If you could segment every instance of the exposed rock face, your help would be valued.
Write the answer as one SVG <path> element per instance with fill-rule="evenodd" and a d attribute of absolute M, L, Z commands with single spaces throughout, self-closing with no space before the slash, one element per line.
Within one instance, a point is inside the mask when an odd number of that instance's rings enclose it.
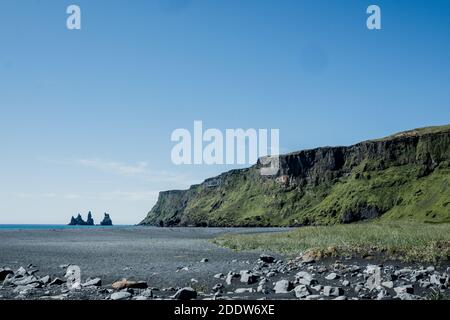
<path fill-rule="evenodd" d="M 72 216 L 71 220 L 69 224 L 70 225 L 86 225 L 86 223 L 83 219 L 81 215 L 82 214 L 77 214 L 79 215 L 75 218 Z"/>
<path fill-rule="evenodd" d="M 301 151 L 280 156 L 280 170 L 276 176 L 260 176 L 261 162 L 247 169 L 229 171 L 186 190 L 165 191 L 160 193 L 157 203 L 141 223 L 145 225 L 168 226 L 292 226 L 315 224 L 347 223 L 382 216 L 387 219 L 405 218 L 435 222 L 450 221 L 450 125 L 439 127 L 432 127 L 408 131 L 382 139 L 366 141 L 347 147 L 327 147 Z"/>
<path fill-rule="evenodd" d="M 103 226 L 112 226 L 113 224 L 109 214 L 105 213 L 104 215 L 104 219 L 102 220 L 100 224 Z"/>
<path fill-rule="evenodd" d="M 89 211 L 88 214 L 87 218 L 86 225 L 94 225 L 94 220 L 93 220 L 91 211 Z"/>
<path fill-rule="evenodd" d="M 72 215 L 71 220 L 68 225 L 72 225 L 72 226 L 77 224 L 77 221 L 76 220 Z"/>
<path fill-rule="evenodd" d="M 67 225 L 73 225 L 86 226 L 90 226 L 94 225 L 94 221 L 92 217 L 92 213 L 90 211 L 88 212 L 87 221 L 84 221 L 80 213 L 75 219 L 72 215 L 70 223 Z"/>

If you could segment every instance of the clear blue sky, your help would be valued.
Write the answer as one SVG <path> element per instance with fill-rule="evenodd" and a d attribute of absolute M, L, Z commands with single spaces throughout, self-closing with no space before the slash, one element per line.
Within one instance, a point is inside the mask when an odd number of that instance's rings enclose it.
<path fill-rule="evenodd" d="M 411 128 L 450 123 L 450 1 L 349 1 L 167 0 L 163 1 L 71 0 L 38 1 L 1 0 L 0 8 L 0 223 L 67 223 L 71 215 L 92 210 L 97 222 L 107 210 L 116 223 L 138 223 L 153 205 L 160 190 L 182 188 L 230 168 L 226 166 L 174 166 L 170 158 L 171 147 L 170 134 L 176 128 L 192 128 L 194 120 L 201 120 L 207 128 L 280 128 L 280 149 L 284 152 L 327 145 L 345 145 Z M 376 3 L 382 8 L 382 31 L 369 31 L 366 27 L 366 7 Z M 82 9 L 82 31 L 66 30 L 66 7 L 77 3 Z"/>

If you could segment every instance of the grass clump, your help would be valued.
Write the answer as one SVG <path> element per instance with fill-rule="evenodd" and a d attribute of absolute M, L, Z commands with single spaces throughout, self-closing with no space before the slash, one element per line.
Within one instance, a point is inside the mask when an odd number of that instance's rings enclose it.
<path fill-rule="evenodd" d="M 432 262 L 448 261 L 450 257 L 450 224 L 431 224 L 402 221 L 387 222 L 383 221 L 376 222 L 326 226 L 311 226 L 298 228 L 288 232 L 238 235 L 234 234 L 227 234 L 213 239 L 214 243 L 236 250 L 258 250 L 281 253 L 290 256 L 296 256 L 308 251 L 318 259 L 331 256 L 336 257 L 354 255 L 352 256 L 382 255 L 386 258 L 405 261 Z"/>

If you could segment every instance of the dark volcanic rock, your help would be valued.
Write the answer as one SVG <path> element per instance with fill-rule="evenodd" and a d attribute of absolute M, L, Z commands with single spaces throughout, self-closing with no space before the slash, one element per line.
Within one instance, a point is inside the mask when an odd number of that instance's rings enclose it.
<path fill-rule="evenodd" d="M 273 263 L 275 259 L 271 256 L 266 254 L 261 254 L 259 259 L 264 262 L 267 263 Z"/>
<path fill-rule="evenodd" d="M 91 211 L 89 211 L 88 214 L 87 218 L 86 225 L 89 225 L 93 226 L 94 224 L 94 220 L 93 220 Z"/>
<path fill-rule="evenodd" d="M 189 287 L 185 287 L 177 291 L 173 296 L 174 299 L 181 300 L 189 300 L 194 299 L 197 297 L 197 293 L 193 288 Z"/>
<path fill-rule="evenodd" d="M 15 273 L 10 269 L 2 269 L 4 268 L 0 269 L 0 281 L 3 281 L 8 275 L 12 275 Z"/>
<path fill-rule="evenodd" d="M 105 213 L 104 214 L 104 219 L 102 220 L 100 224 L 103 226 L 112 226 L 113 224 L 109 214 Z"/>

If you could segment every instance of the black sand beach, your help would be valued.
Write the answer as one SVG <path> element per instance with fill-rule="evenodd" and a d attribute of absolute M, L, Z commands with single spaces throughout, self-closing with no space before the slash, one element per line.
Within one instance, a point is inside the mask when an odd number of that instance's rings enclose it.
<path fill-rule="evenodd" d="M 348 258 L 333 258 L 317 261 L 307 258 L 307 254 L 291 259 L 276 254 L 253 251 L 236 252 L 217 246 L 209 241 L 213 237 L 228 232 L 249 233 L 282 231 L 286 229 L 268 228 L 165 228 L 143 227 L 117 227 L 111 228 L 94 228 L 35 230 L 0 230 L 0 299 L 110 299 L 114 300 L 133 299 L 141 300 L 154 299 L 257 299 L 261 298 L 268 299 L 401 299 L 446 298 L 449 293 L 450 269 L 447 263 L 436 265 L 415 263 L 407 264 L 393 261 L 371 260 Z M 80 267 L 81 278 L 77 288 L 72 288 L 66 274 L 69 265 Z M 124 278 L 130 282 L 120 288 L 111 285 Z"/>
<path fill-rule="evenodd" d="M 59 266 L 69 264 L 78 265 L 81 269 L 83 279 L 91 277 L 100 277 L 104 283 L 110 283 L 117 279 L 127 278 L 146 281 L 152 286 L 176 287 L 190 282 L 192 278 L 212 279 L 213 275 L 221 272 L 226 274 L 231 268 L 242 269 L 249 268 L 247 261 L 255 261 L 260 255 L 256 252 L 245 252 L 237 253 L 210 243 L 208 239 L 226 232 L 252 233 L 274 231 L 283 229 L 253 229 L 237 228 L 233 229 L 211 228 L 164 228 L 142 227 L 119 227 L 117 228 L 91 228 L 43 230 L 0 230 L 0 266 L 6 266 L 14 269 L 31 264 L 38 267 L 40 274 L 61 275 L 63 272 Z M 204 258 L 208 259 L 208 263 L 199 262 Z M 182 267 L 188 267 L 179 271 Z"/>

